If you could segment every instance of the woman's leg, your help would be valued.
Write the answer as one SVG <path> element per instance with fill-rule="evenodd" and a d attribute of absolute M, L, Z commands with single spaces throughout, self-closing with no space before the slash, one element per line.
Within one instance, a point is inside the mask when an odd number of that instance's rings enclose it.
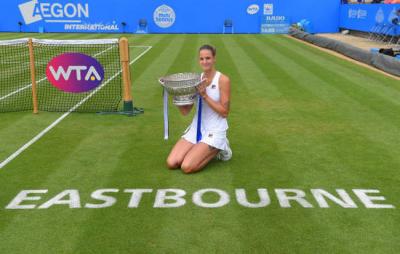
<path fill-rule="evenodd" d="M 182 138 L 175 144 L 175 145 L 171 151 L 167 159 L 167 165 L 169 169 L 176 169 L 180 167 L 185 157 L 191 148 L 195 145 Z"/>
<path fill-rule="evenodd" d="M 216 156 L 219 151 L 219 150 L 207 144 L 200 142 L 192 147 L 184 157 L 183 161 L 181 164 L 181 169 L 186 173 L 193 173 L 200 170 L 211 160 Z"/>

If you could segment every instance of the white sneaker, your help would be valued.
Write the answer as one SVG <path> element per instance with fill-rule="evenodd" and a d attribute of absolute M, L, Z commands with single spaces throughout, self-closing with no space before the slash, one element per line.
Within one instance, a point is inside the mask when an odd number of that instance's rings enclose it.
<path fill-rule="evenodd" d="M 227 161 L 231 159 L 232 157 L 232 151 L 229 145 L 229 142 L 227 142 L 228 145 L 227 150 L 222 150 L 218 153 L 216 157 L 218 157 L 216 158 L 223 161 Z"/>

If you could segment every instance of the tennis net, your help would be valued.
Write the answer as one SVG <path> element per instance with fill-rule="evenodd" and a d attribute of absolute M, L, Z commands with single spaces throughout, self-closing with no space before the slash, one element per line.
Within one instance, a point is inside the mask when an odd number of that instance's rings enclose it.
<path fill-rule="evenodd" d="M 121 68 L 127 61 L 129 67 L 129 50 L 127 41 L 124 37 L 123 39 L 65 40 L 23 39 L 16 40 L 0 41 L 0 112 L 31 110 L 64 112 L 68 111 L 83 112 L 115 112 L 121 109 L 123 97 L 131 100 L 130 94 L 124 95 L 124 91 L 130 93 L 130 86 L 129 73 L 129 68 Z M 122 75 L 123 69 L 128 72 Z M 124 77 L 128 77 L 126 81 Z M 121 42 L 124 38 L 124 43 Z"/>

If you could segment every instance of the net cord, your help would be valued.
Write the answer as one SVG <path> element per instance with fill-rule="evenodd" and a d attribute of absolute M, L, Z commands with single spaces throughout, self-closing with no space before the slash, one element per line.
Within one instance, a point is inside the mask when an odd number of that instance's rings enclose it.
<path fill-rule="evenodd" d="M 100 39 L 80 40 L 59 40 L 41 39 L 33 39 L 33 43 L 36 43 L 50 45 L 82 45 L 101 44 L 117 44 L 119 40 L 117 39 Z"/>
<path fill-rule="evenodd" d="M 20 39 L 4 40 L 0 40 L 0 46 L 19 45 L 17 44 L 27 44 L 29 40 L 28 38 L 22 38 Z"/>

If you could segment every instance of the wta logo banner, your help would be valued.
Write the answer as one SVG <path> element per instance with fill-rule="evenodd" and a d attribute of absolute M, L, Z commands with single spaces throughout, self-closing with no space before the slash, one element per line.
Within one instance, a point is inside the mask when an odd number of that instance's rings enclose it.
<path fill-rule="evenodd" d="M 46 73 L 47 78 L 52 85 L 65 92 L 78 93 L 86 92 L 94 89 L 100 85 L 104 78 L 104 70 L 101 64 L 93 57 L 80 53 L 65 53 L 55 57 L 47 64 Z"/>

